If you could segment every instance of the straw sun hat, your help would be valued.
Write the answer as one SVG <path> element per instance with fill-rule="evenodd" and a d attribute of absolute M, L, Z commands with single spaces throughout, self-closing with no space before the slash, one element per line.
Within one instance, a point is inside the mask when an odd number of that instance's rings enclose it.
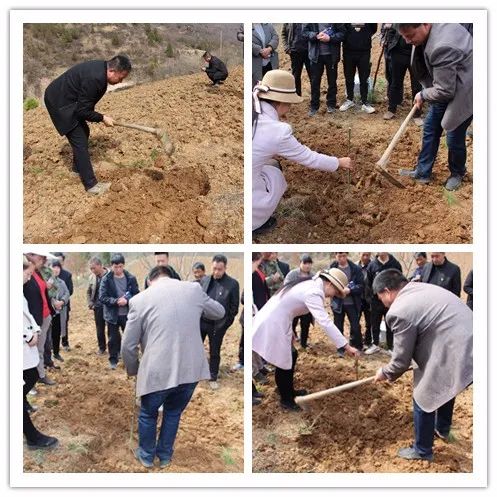
<path fill-rule="evenodd" d="M 254 87 L 254 99 L 258 104 L 257 100 L 260 99 L 293 104 L 303 102 L 303 98 L 297 95 L 295 85 L 295 80 L 292 74 L 283 70 L 271 70 L 266 73 L 261 81 Z"/>
<path fill-rule="evenodd" d="M 339 294 L 338 297 L 343 298 L 345 297 L 344 290 L 347 286 L 349 282 L 347 277 L 344 272 L 337 268 L 333 268 L 320 271 L 314 276 L 314 280 L 320 277 L 323 277 L 332 283 L 332 284 L 337 290 Z"/>

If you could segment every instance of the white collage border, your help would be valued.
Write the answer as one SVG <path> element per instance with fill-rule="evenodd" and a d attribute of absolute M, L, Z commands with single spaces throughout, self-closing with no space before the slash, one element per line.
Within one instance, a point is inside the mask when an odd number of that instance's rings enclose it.
<path fill-rule="evenodd" d="M 487 481 L 487 334 L 477 330 L 487 330 L 487 302 L 475 300 L 475 363 L 474 408 L 474 473 L 452 474 L 251 474 L 251 407 L 246 400 L 244 416 L 245 426 L 244 441 L 245 474 L 173 474 L 163 473 L 145 474 L 127 473 L 124 479 L 122 474 L 35 474 L 22 472 L 21 404 L 20 375 L 10 374 L 10 431 L 11 435 L 10 482 L 12 486 L 35 487 L 236 487 L 369 487 L 373 486 L 392 487 L 466 487 L 485 486 Z M 250 185 L 251 169 L 251 71 L 251 48 L 248 42 L 252 22 L 264 21 L 277 23 L 301 20 L 304 14 L 302 10 L 88 10 L 10 11 L 10 130 L 10 249 L 13 268 L 20 267 L 21 252 L 28 249 L 22 243 L 22 168 L 18 166 L 22 161 L 22 106 L 11 103 L 22 101 L 22 37 L 22 22 L 136 22 L 193 23 L 220 22 L 245 24 L 246 41 L 244 49 L 245 60 L 244 135 L 244 185 Z M 473 195 L 474 243 L 466 245 L 404 244 L 305 244 L 251 245 L 251 199 L 249 189 L 245 187 L 245 243 L 232 245 L 194 245 L 196 252 L 245 252 L 245 294 L 250 295 L 251 267 L 250 252 L 254 250 L 301 251 L 370 250 L 406 251 L 433 250 L 460 252 L 478 252 L 478 257 L 473 257 L 476 290 L 479 295 L 486 295 L 487 281 L 487 174 L 473 173 Z M 338 23 L 353 20 L 372 22 L 385 19 L 394 22 L 410 22 L 414 16 L 422 22 L 474 22 L 474 69 L 475 79 L 473 164 L 487 164 L 487 112 L 486 107 L 487 85 L 487 12 L 483 10 L 422 10 L 330 10 L 305 10 L 305 19 L 311 21 L 333 17 Z M 137 251 L 144 252 L 162 249 L 172 251 L 192 251 L 192 244 L 165 244 L 159 245 L 43 244 L 43 250 L 82 251 Z M 23 360 L 16 340 L 10 340 L 10 371 L 18 371 Z M 10 299 L 10 326 L 15 330 L 21 310 L 21 300 Z M 13 272 L 10 284 L 10 295 L 20 295 L 22 285 Z M 245 399 L 250 399 L 251 378 L 245 374 L 244 389 Z M 246 365 L 251 362 L 249 345 L 246 349 Z M 246 312 L 246 330 L 250 329 L 250 316 Z"/>

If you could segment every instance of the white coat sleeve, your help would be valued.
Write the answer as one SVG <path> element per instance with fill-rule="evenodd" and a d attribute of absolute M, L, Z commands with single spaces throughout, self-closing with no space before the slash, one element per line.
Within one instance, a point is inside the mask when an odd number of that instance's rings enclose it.
<path fill-rule="evenodd" d="M 305 297 L 305 304 L 313 316 L 316 322 L 321 326 L 337 348 L 341 348 L 347 345 L 348 341 L 334 324 L 330 317 L 324 308 L 323 297 L 317 292 L 308 292 Z"/>
<path fill-rule="evenodd" d="M 293 135 L 290 125 L 285 126 L 281 136 L 278 154 L 279 155 L 287 159 L 307 167 L 320 170 L 332 172 L 337 170 L 339 163 L 337 158 L 316 152 L 311 150 L 306 146 L 300 143 Z"/>

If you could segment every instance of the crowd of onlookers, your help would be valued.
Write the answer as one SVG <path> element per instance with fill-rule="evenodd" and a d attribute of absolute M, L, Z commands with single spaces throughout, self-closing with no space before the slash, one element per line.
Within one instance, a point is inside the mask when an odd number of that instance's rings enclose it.
<path fill-rule="evenodd" d="M 23 262 L 24 324 L 23 340 L 24 344 L 24 432 L 28 447 L 33 449 L 55 447 L 58 442 L 56 438 L 44 435 L 35 428 L 30 417 L 38 408 L 27 401 L 38 394 L 39 385 L 51 387 L 57 384 L 50 373 L 61 369 L 65 353 L 71 352 L 69 328 L 71 304 L 70 300 L 74 290 L 71 273 L 64 268 L 65 256 L 61 253 L 25 253 Z M 110 258 L 110 264 L 107 268 L 99 257 L 91 257 L 88 264 L 91 273 L 86 291 L 88 308 L 92 311 L 96 329 L 97 354 L 103 356 L 107 353 L 110 370 L 115 370 L 121 358 L 122 335 L 125 331 L 130 311 L 130 301 L 140 293 L 138 279 L 125 268 L 126 261 L 122 253 L 113 253 Z M 238 313 L 240 299 L 238 282 L 226 273 L 228 261 L 224 254 L 216 254 L 212 259 L 212 267 L 209 275 L 203 262 L 195 262 L 191 268 L 194 279 L 202 288 L 202 294 L 219 303 L 224 310 L 222 319 L 210 319 L 204 316 L 200 319 L 199 332 L 201 342 L 209 338 L 209 353 L 210 385 L 212 389 L 217 389 L 223 339 Z M 169 263 L 169 253 L 157 251 L 154 255 L 156 268 L 163 268 L 164 276 L 180 281 L 181 277 Z M 232 370 L 243 369 L 243 338 L 242 334 L 239 362 Z M 150 287 L 150 283 L 148 275 L 143 284 L 145 290 Z"/>
<path fill-rule="evenodd" d="M 333 297 L 330 303 L 334 325 L 344 334 L 344 325 L 346 317 L 349 325 L 348 339 L 351 346 L 367 355 L 383 352 L 392 356 L 393 344 L 393 335 L 385 320 L 388 309 L 372 290 L 374 279 L 382 272 L 388 269 L 395 269 L 402 272 L 406 271 L 392 253 L 380 252 L 375 255 L 369 252 L 361 252 L 357 261 L 351 261 L 348 252 L 338 252 L 331 255 L 330 268 L 338 268 L 346 275 L 348 282 L 347 294 L 344 298 Z M 316 273 L 313 269 L 313 258 L 308 254 L 301 254 L 299 266 L 291 270 L 289 264 L 280 260 L 276 252 L 254 252 L 252 256 L 252 271 L 253 313 L 257 313 L 282 287 L 296 281 L 312 278 Z M 415 268 L 407 276 L 409 281 L 429 283 L 443 288 L 460 297 L 462 288 L 467 295 L 467 304 L 472 310 L 473 302 L 473 280 L 472 269 L 462 283 L 460 267 L 448 260 L 444 252 L 431 252 L 429 261 L 426 252 L 416 252 L 413 257 Z M 303 350 L 312 347 L 309 337 L 310 328 L 315 320 L 310 312 L 293 318 L 292 328 L 295 340 Z M 257 354 L 253 353 L 253 377 L 255 381 L 265 385 L 268 381 L 267 374 L 272 371 L 271 365 L 265 363 Z M 261 395 L 253 383 L 253 404 L 259 403 Z M 385 332 L 385 347 L 380 347 L 380 339 Z M 344 349 L 337 349 L 337 355 L 344 357 Z"/>

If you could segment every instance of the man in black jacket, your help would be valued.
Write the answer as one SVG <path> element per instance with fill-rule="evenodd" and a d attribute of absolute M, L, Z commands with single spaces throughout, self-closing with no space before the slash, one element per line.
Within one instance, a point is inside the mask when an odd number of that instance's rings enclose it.
<path fill-rule="evenodd" d="M 362 105 L 361 110 L 367 113 L 374 113 L 375 109 L 368 103 L 368 80 L 370 73 L 371 41 L 372 37 L 377 30 L 377 23 L 361 24 L 351 24 L 345 24 L 345 38 L 343 42 L 343 61 L 344 73 L 346 84 L 347 99 L 340 107 L 340 111 L 346 111 L 355 106 L 354 101 L 355 74 L 357 69 L 360 85 L 360 93 Z"/>
<path fill-rule="evenodd" d="M 431 262 L 426 264 L 424 267 L 421 282 L 434 284 L 452 292 L 457 296 L 460 297 L 461 293 L 461 272 L 459 266 L 449 261 L 445 256 L 445 252 L 431 252 Z"/>
<path fill-rule="evenodd" d="M 64 268 L 65 260 L 65 255 L 61 252 L 54 252 L 53 254 L 58 258 L 62 268 L 60 272 L 59 277 L 63 280 L 67 287 L 69 291 L 70 296 L 72 296 L 74 289 L 72 278 L 72 273 Z M 68 338 L 68 325 L 70 316 L 71 304 L 70 306 L 70 299 L 67 305 L 66 330 L 66 335 L 60 339 L 63 347 L 65 351 L 69 351 L 70 349 Z"/>
<path fill-rule="evenodd" d="M 114 126 L 113 118 L 95 111 L 95 105 L 104 96 L 108 84 L 112 85 L 120 83 L 131 72 L 131 63 L 127 56 L 118 55 L 107 61 L 97 60 L 80 63 L 69 69 L 49 84 L 45 92 L 45 104 L 55 127 L 61 136 L 66 136 L 72 148 L 73 154 L 73 171 L 79 175 L 87 192 L 98 195 L 109 189 L 111 183 L 98 183 L 93 170 L 88 149 L 88 144 L 90 132 L 87 122 L 102 122 L 107 126 Z"/>
<path fill-rule="evenodd" d="M 320 104 L 321 80 L 325 67 L 326 69 L 327 81 L 328 85 L 327 94 L 327 111 L 330 113 L 335 112 L 336 106 L 337 84 L 337 69 L 340 58 L 340 51 L 341 43 L 345 37 L 345 25 L 332 23 L 310 23 L 304 24 L 302 35 L 308 42 L 308 54 L 311 65 L 311 100 L 309 116 L 314 116 L 318 111 Z"/>
<path fill-rule="evenodd" d="M 154 252 L 154 257 L 156 266 L 163 266 L 168 268 L 171 274 L 171 278 L 176 279 L 181 281 L 181 277 L 179 275 L 174 269 L 173 267 L 169 265 L 169 252 Z M 147 275 L 144 283 L 144 287 L 146 290 L 149 286 L 149 280 Z"/>
<path fill-rule="evenodd" d="M 467 304 L 470 309 L 473 310 L 473 270 L 471 269 L 466 278 L 464 284 L 463 288 L 465 293 L 467 294 Z"/>
<path fill-rule="evenodd" d="M 364 284 L 364 278 L 361 268 L 348 259 L 348 252 L 337 252 L 335 255 L 335 261 L 330 264 L 330 268 L 338 268 L 346 275 L 349 282 L 347 286 L 344 290 L 346 297 L 342 298 L 334 297 L 331 302 L 334 318 L 334 323 L 343 335 L 345 316 L 347 316 L 350 326 L 350 345 L 361 351 L 363 346 L 360 323 L 360 317 Z M 346 351 L 342 348 L 337 350 L 339 357 L 344 357 Z"/>
<path fill-rule="evenodd" d="M 202 68 L 212 82 L 213 86 L 216 86 L 222 83 L 227 79 L 228 75 L 228 71 L 226 66 L 223 61 L 207 52 L 204 52 L 203 58 L 208 64 L 208 66 Z"/>
<path fill-rule="evenodd" d="M 101 280 L 99 292 L 99 301 L 103 304 L 104 310 L 104 318 L 107 324 L 109 337 L 108 344 L 110 369 L 116 369 L 119 358 L 121 347 L 121 339 L 120 328 L 124 331 L 126 324 L 129 308 L 128 304 L 130 299 L 139 292 L 138 284 L 135 276 L 124 269 L 125 260 L 122 254 L 118 253 L 111 256 L 111 270 Z"/>
<path fill-rule="evenodd" d="M 45 345 L 54 312 L 48 291 L 50 286 L 44 279 L 40 270 L 44 265 L 50 253 L 35 253 L 31 252 L 26 254 L 26 258 L 34 264 L 34 270 L 31 278 L 23 285 L 23 292 L 28 304 L 29 311 L 40 328 L 37 345 L 40 360 L 37 367 L 39 377 L 38 382 L 47 385 L 55 385 L 54 381 L 50 379 L 46 375 L 44 367 L 45 361 L 44 353 L 45 349 Z"/>
<path fill-rule="evenodd" d="M 209 383 L 212 389 L 218 389 L 217 380 L 220 362 L 220 353 L 223 339 L 226 332 L 233 322 L 238 312 L 240 297 L 238 282 L 226 274 L 227 258 L 222 254 L 216 254 L 212 260 L 212 275 L 206 276 L 201 282 L 202 288 L 208 296 L 222 304 L 226 312 L 224 318 L 215 321 L 202 318 L 200 323 L 202 339 L 204 342 L 207 335 L 209 338 L 209 362 L 211 379 Z"/>
<path fill-rule="evenodd" d="M 356 263 L 362 271 L 363 279 L 363 292 L 361 298 L 361 310 L 359 317 L 364 314 L 365 323 L 364 342 L 364 347 L 369 348 L 372 343 L 371 320 L 371 312 L 372 290 L 368 282 L 367 269 L 371 261 L 371 252 L 360 253 L 360 258 Z"/>
<path fill-rule="evenodd" d="M 377 295 L 373 294 L 371 305 L 371 323 L 373 338 L 373 344 L 364 353 L 368 355 L 376 353 L 381 350 L 379 346 L 380 334 L 380 328 L 382 320 L 388 311 L 388 308 L 384 306 L 382 302 Z M 381 272 L 387 269 L 396 269 L 402 273 L 402 268 L 400 264 L 393 255 L 385 252 L 380 252 L 372 262 L 368 266 L 367 270 L 369 287 L 372 288 L 375 277 Z M 390 328 L 386 324 L 386 338 L 388 351 L 391 353 L 393 346 L 393 334 Z"/>
<path fill-rule="evenodd" d="M 291 72 L 295 79 L 295 86 L 297 95 L 302 96 L 301 85 L 301 76 L 304 65 L 310 81 L 311 77 L 311 72 L 310 63 L 308 55 L 308 41 L 303 37 L 302 32 L 303 24 L 299 23 L 284 23 L 282 29 L 282 36 L 284 51 L 290 56 L 291 64 Z"/>

